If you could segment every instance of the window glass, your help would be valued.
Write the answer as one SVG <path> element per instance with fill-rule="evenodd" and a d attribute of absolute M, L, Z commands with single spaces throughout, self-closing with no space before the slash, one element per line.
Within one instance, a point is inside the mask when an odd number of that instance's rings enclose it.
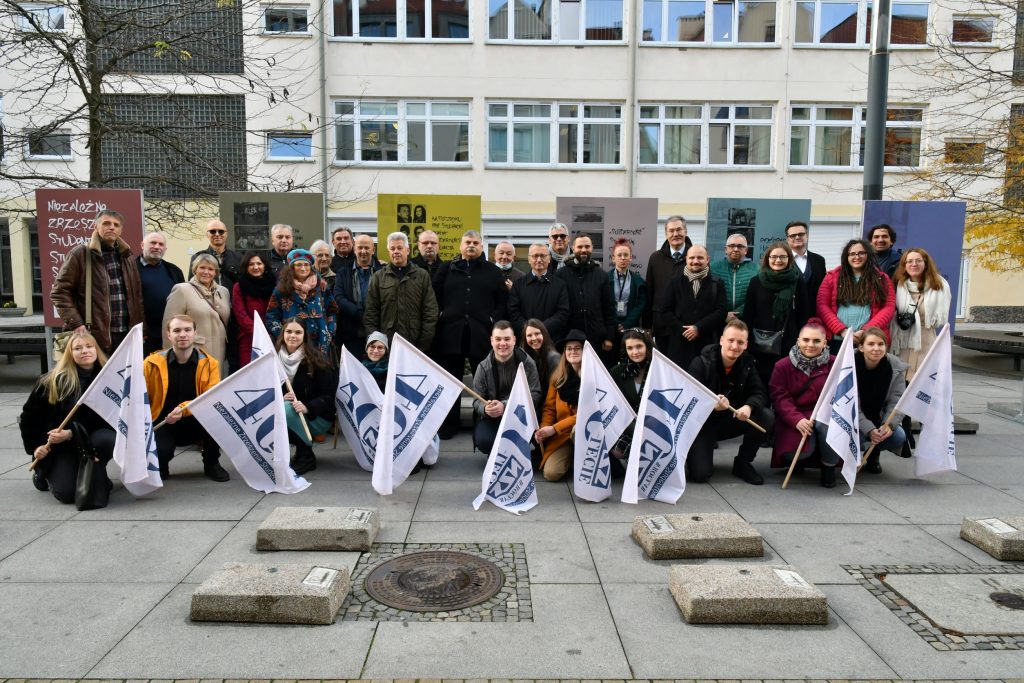
<path fill-rule="evenodd" d="M 810 127 L 806 126 L 793 126 L 791 130 L 790 143 L 790 165 L 799 166 L 807 165 L 808 159 Z"/>
<path fill-rule="evenodd" d="M 641 124 L 639 128 L 639 164 L 658 164 L 659 135 L 660 126 L 657 124 Z"/>
<path fill-rule="evenodd" d="M 515 163 L 549 163 L 550 157 L 550 123 L 515 123 L 513 137 L 513 159 Z"/>
<path fill-rule="evenodd" d="M 702 107 L 693 105 L 665 105 L 665 117 L 671 119 L 701 119 Z"/>
<path fill-rule="evenodd" d="M 289 33 L 308 33 L 308 24 L 306 8 L 266 8 L 264 15 L 266 32 Z"/>
<path fill-rule="evenodd" d="M 521 0 L 515 4 L 514 25 L 514 38 L 524 40 L 549 40 L 552 35 L 551 4 L 543 0 Z"/>
<path fill-rule="evenodd" d="M 426 37 L 426 4 L 424 0 L 405 0 L 406 12 L 406 25 L 405 29 L 407 38 L 421 38 Z"/>
<path fill-rule="evenodd" d="M 550 105 L 540 104 L 516 104 L 513 108 L 514 116 L 519 117 L 549 117 L 551 109 Z"/>
<path fill-rule="evenodd" d="M 643 7 L 643 13 L 642 40 L 647 41 L 662 41 L 662 0 L 644 0 Z"/>
<path fill-rule="evenodd" d="M 735 127 L 734 140 L 733 161 L 734 165 L 766 165 L 770 163 L 771 131 L 770 126 L 760 126 L 738 125 Z"/>
<path fill-rule="evenodd" d="M 857 42 L 858 10 L 858 3 L 843 3 L 821 2 L 821 21 L 819 42 L 825 44 L 853 44 Z"/>
<path fill-rule="evenodd" d="M 269 133 L 267 155 L 269 159 L 280 158 L 298 158 L 305 159 L 312 158 L 312 134 L 278 133 Z"/>
<path fill-rule="evenodd" d="M 891 44 L 917 44 L 922 45 L 926 44 L 928 11 L 928 3 L 905 3 L 893 2 L 892 7 L 891 32 Z"/>
<path fill-rule="evenodd" d="M 584 124 L 584 136 L 583 163 L 588 164 L 619 164 L 619 124 Z"/>
<path fill-rule="evenodd" d="M 993 42 L 994 22 L 993 17 L 982 17 L 954 16 L 953 23 L 952 39 L 954 43 L 979 44 L 989 44 Z"/>
<path fill-rule="evenodd" d="M 351 0 L 333 0 L 333 20 L 334 28 L 333 35 L 337 37 L 353 36 L 352 11 L 352 5 Z"/>
<path fill-rule="evenodd" d="M 724 165 L 728 163 L 728 159 L 730 131 L 730 124 L 713 123 L 708 126 L 709 132 L 709 163 L 713 165 Z"/>
<path fill-rule="evenodd" d="M 358 7 L 359 13 L 359 29 L 360 37 L 397 37 L 397 4 L 392 0 L 361 0 Z"/>
<path fill-rule="evenodd" d="M 406 102 L 406 112 L 407 116 L 426 116 L 426 102 Z M 434 113 L 439 113 L 436 108 L 444 105 L 435 104 Z"/>
<path fill-rule="evenodd" d="M 503 163 L 507 161 L 508 129 L 508 124 L 490 124 L 488 131 L 489 138 L 488 143 L 489 154 L 488 161 L 494 163 Z"/>
<path fill-rule="evenodd" d="M 437 38 L 464 39 L 469 38 L 469 15 L 468 0 L 431 0 L 431 16 L 432 37 Z"/>
<path fill-rule="evenodd" d="M 339 161 L 353 161 L 355 157 L 354 126 L 350 123 L 341 123 L 336 125 L 335 136 L 335 159 Z"/>
<path fill-rule="evenodd" d="M 715 42 L 733 42 L 733 16 L 734 4 L 732 0 L 716 0 L 713 4 L 713 33 L 712 40 Z"/>
<path fill-rule="evenodd" d="M 847 166 L 851 165 L 852 141 L 852 127 L 839 127 L 823 126 L 816 129 L 815 165 L 824 166 Z"/>
<path fill-rule="evenodd" d="M 71 157 L 71 137 L 69 133 L 59 132 L 28 132 L 28 151 L 30 157 Z"/>
<path fill-rule="evenodd" d="M 559 39 L 566 41 L 576 41 L 581 39 L 580 31 L 582 4 L 579 0 L 557 0 L 558 5 L 560 32 Z"/>
<path fill-rule="evenodd" d="M 738 4 L 738 32 L 737 42 L 744 43 L 775 43 L 775 35 L 776 19 L 775 15 L 776 7 L 774 0 L 769 2 L 741 0 Z"/>
<path fill-rule="evenodd" d="M 32 31 L 40 30 L 44 32 L 61 32 L 65 30 L 65 8 L 57 5 L 25 5 L 24 9 L 33 16 L 34 23 L 23 17 L 21 25 L 23 30 Z"/>
<path fill-rule="evenodd" d="M 985 144 L 982 142 L 945 140 L 944 159 L 945 163 L 949 164 L 980 165 L 984 163 Z"/>
<path fill-rule="evenodd" d="M 431 126 L 431 157 L 434 162 L 468 162 L 469 130 L 469 122 L 434 122 Z"/>
<path fill-rule="evenodd" d="M 427 151 L 426 122 L 422 121 L 409 121 L 406 125 L 407 136 L 406 153 L 408 162 L 422 162 L 427 161 Z"/>
<path fill-rule="evenodd" d="M 815 2 L 797 2 L 795 10 L 795 32 L 794 41 L 797 43 L 812 43 L 814 39 Z"/>
<path fill-rule="evenodd" d="M 666 125 L 665 130 L 665 164 L 696 165 L 700 163 L 700 143 L 701 129 L 699 125 Z"/>
<path fill-rule="evenodd" d="M 509 36 L 509 23 L 508 0 L 489 0 L 489 24 L 488 37 L 494 39 L 507 39 Z"/>
<path fill-rule="evenodd" d="M 586 0 L 586 16 L 585 39 L 590 40 L 622 40 L 623 12 L 622 0 Z"/>
<path fill-rule="evenodd" d="M 668 28 L 666 32 L 666 40 L 684 42 L 703 42 L 705 39 L 706 7 L 704 2 L 698 2 L 690 0 L 670 1 L 668 8 Z M 731 24 L 731 13 L 729 20 Z"/>

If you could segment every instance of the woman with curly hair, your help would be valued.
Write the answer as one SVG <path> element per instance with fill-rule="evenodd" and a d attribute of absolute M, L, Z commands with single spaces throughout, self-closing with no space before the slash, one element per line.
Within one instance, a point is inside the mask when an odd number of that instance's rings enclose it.
<path fill-rule="evenodd" d="M 892 340 L 891 352 L 908 364 L 907 381 L 911 379 L 934 342 L 938 332 L 948 321 L 951 302 L 951 292 L 949 284 L 940 274 L 931 256 L 922 248 L 912 248 L 903 253 L 894 275 L 897 318 L 893 320 L 889 330 Z"/>
<path fill-rule="evenodd" d="M 278 283 L 271 296 L 267 309 L 267 322 L 269 334 L 276 339 L 281 336 L 284 320 L 295 318 L 304 326 L 306 333 L 325 357 L 331 357 L 331 344 L 336 331 L 337 306 L 331 289 L 314 269 L 314 258 L 308 250 L 294 249 L 287 254 L 287 265 L 280 270 Z"/>
<path fill-rule="evenodd" d="M 243 256 L 231 297 L 232 314 L 236 322 L 238 331 L 237 340 L 239 367 L 243 367 L 251 361 L 251 351 L 255 314 L 265 317 L 270 298 L 275 288 L 276 280 L 265 255 L 259 252 L 249 251 Z"/>
<path fill-rule="evenodd" d="M 895 292 L 890 278 L 878 268 L 873 249 L 866 240 L 855 239 L 848 242 L 842 251 L 841 265 L 826 274 L 817 296 L 817 313 L 825 325 L 830 337 L 829 345 L 833 352 L 837 352 L 843 337 L 853 333 L 855 343 L 859 345 L 867 327 L 877 327 L 887 329 L 895 314 Z"/>

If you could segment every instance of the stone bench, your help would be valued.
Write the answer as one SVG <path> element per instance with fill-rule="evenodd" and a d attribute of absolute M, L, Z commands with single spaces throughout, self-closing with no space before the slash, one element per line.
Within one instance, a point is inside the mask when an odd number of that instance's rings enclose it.
<path fill-rule="evenodd" d="M 972 517 L 963 519 L 960 532 L 960 537 L 980 548 L 996 559 L 1006 561 L 1024 561 L 1024 517 L 1016 516 L 1014 517 L 986 518 Z"/>
<path fill-rule="evenodd" d="M 953 342 L 963 348 L 984 352 L 1005 354 L 1013 356 L 1014 371 L 1020 371 L 1022 366 L 1022 357 L 1024 357 L 1024 333 L 998 330 L 973 330 L 954 334 Z"/>
<path fill-rule="evenodd" d="M 271 512 L 257 529 L 257 550 L 351 551 L 369 551 L 380 529 L 379 515 L 376 510 L 364 508 L 326 507 L 278 507 Z"/>
<path fill-rule="evenodd" d="M 696 513 L 690 514 L 643 515 L 635 518 L 631 531 L 632 537 L 650 559 L 669 559 L 728 557 L 760 557 L 764 554 L 762 537 L 750 524 L 734 513 Z"/>

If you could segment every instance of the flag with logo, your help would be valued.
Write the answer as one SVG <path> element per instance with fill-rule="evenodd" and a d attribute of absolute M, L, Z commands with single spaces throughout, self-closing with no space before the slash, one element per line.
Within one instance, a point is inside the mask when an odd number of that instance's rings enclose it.
<path fill-rule="evenodd" d="M 278 375 L 279 382 L 284 383 L 287 378 L 286 374 L 275 349 L 273 341 L 258 312 L 253 311 L 253 330 L 250 362 L 264 355 L 270 355 L 274 356 Z"/>
<path fill-rule="evenodd" d="M 391 495 L 394 487 L 403 483 L 422 456 L 426 465 L 436 461 L 436 434 L 453 404 L 460 399 L 463 384 L 399 335 L 395 334 L 392 342 L 373 471 L 372 483 L 375 490 L 382 495 Z"/>
<path fill-rule="evenodd" d="M 275 365 L 277 356 L 269 353 L 256 359 L 191 401 L 188 406 L 190 411 L 229 457 L 235 468 L 249 486 L 262 492 L 297 493 L 308 487 L 309 483 L 301 477 L 296 476 L 289 466 L 290 454 L 283 396 Z"/>
<path fill-rule="evenodd" d="M 909 416 L 920 421 L 922 428 L 914 452 L 915 473 L 918 477 L 942 471 L 953 471 L 957 469 L 955 455 L 950 327 L 947 323 L 939 334 L 895 407 L 895 411 Z"/>
<path fill-rule="evenodd" d="M 853 334 L 847 334 L 844 338 L 824 386 L 814 413 L 814 420 L 828 426 L 826 441 L 843 461 L 841 472 L 850 489 L 847 495 L 852 493 L 860 460 L 859 409 L 859 400 L 856 377 L 855 352 L 853 345 Z"/>
<path fill-rule="evenodd" d="M 581 371 L 581 379 L 574 444 L 573 485 L 575 496 L 593 502 L 599 502 L 611 497 L 611 464 L 609 451 L 636 416 L 633 410 L 589 342 L 584 343 Z"/>
<path fill-rule="evenodd" d="M 685 461 L 691 445 L 718 401 L 718 397 L 693 377 L 673 363 L 655 348 L 652 361 L 649 367 L 634 431 L 621 500 L 627 503 L 637 503 L 639 497 L 675 504 L 685 490 Z"/>
<path fill-rule="evenodd" d="M 383 395 L 369 370 L 349 352 L 347 348 L 342 346 L 339 380 L 335 401 L 341 430 L 353 452 L 360 467 L 369 472 L 373 471 L 375 451 L 377 445 Z"/>
<path fill-rule="evenodd" d="M 121 471 L 121 481 L 132 496 L 142 497 L 163 486 L 159 473 L 159 464 L 153 431 L 149 398 L 145 383 L 143 367 L 143 335 L 142 324 L 137 324 L 129 333 L 80 398 L 80 403 L 89 407 L 112 426 L 116 433 L 113 459 Z"/>
<path fill-rule="evenodd" d="M 496 439 L 490 453 L 483 473 L 481 494 L 472 502 L 474 509 L 479 510 L 484 501 L 488 500 L 501 509 L 517 514 L 531 509 L 538 503 L 531 459 L 531 439 L 538 426 L 537 418 L 524 367 L 520 364 L 503 414 L 499 423 Z"/>

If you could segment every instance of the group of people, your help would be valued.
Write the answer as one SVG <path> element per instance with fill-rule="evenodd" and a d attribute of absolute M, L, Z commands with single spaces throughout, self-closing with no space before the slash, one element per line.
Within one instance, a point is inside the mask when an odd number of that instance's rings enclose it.
<path fill-rule="evenodd" d="M 137 323 L 145 323 L 145 371 L 153 421 L 167 424 L 155 434 L 163 477 L 178 445 L 201 443 L 205 475 L 216 481 L 228 481 L 216 444 L 188 412 L 188 401 L 250 361 L 255 318 L 263 318 L 290 382 L 285 396 L 290 438 L 297 446 L 292 466 L 299 475 L 317 467 L 312 445 L 331 429 L 341 348 L 358 358 L 383 388 L 389 348 L 397 332 L 457 377 L 472 373 L 475 392 L 473 444 L 489 453 L 519 364 L 523 364 L 541 422 L 535 436 L 538 468 L 548 480 L 560 479 L 572 466 L 572 445 L 584 342 L 591 343 L 630 402 L 637 408 L 655 347 L 719 395 L 720 402 L 686 458 L 690 482 L 709 478 L 717 441 L 744 435 L 732 472 L 749 483 L 763 483 L 752 463 L 760 446 L 774 442 L 773 466 L 792 459 L 801 434 L 809 436 L 800 459 L 820 464 L 822 485 L 834 485 L 835 458 L 808 418 L 841 339 L 850 334 L 862 349 L 857 365 L 862 399 L 862 435 L 877 445 L 867 471 L 880 471 L 876 453 L 883 448 L 905 453 L 906 430 L 886 423 L 886 415 L 948 316 L 950 289 L 925 249 L 893 250 L 896 234 L 889 226 L 876 226 L 867 240 L 851 240 L 843 249 L 840 266 L 827 273 L 824 258 L 808 250 L 808 225 L 798 220 L 785 227 L 786 240 L 770 244 L 758 264 L 751 260 L 745 235 L 729 234 L 723 258 L 712 260 L 706 246 L 691 243 L 682 216 L 667 219 L 664 245 L 649 257 L 645 278 L 630 268 L 634 256 L 628 239 L 613 243 L 607 272 L 594 257 L 592 238 L 553 223 L 546 242 L 528 246 L 529 273 L 515 267 L 515 246 L 505 240 L 495 245 L 493 262 L 485 257 L 482 236 L 472 229 L 462 236 L 458 256 L 447 261 L 439 257 L 437 234 L 423 230 L 413 259 L 409 235 L 399 231 L 386 236 L 387 261 L 378 260 L 373 237 L 341 228 L 306 249 L 296 247 L 290 225 L 272 226 L 270 251 L 238 253 L 227 248 L 227 227 L 215 218 L 205 226 L 209 247 L 192 255 L 189 279 L 164 257 L 168 241 L 159 231 L 145 235 L 138 256 L 121 237 L 124 217 L 108 210 L 97 215 L 90 243 L 73 248 L 56 278 L 50 298 L 72 337 L 59 362 L 30 395 L 21 424 L 26 451 L 37 459 L 34 484 L 66 502 L 73 482 L 75 442 L 86 439 L 99 460 L 111 456 L 114 433 L 85 408 L 74 416 L 82 431 L 56 428 L 107 357 Z M 613 471 L 623 471 L 633 428 L 612 449 Z M 447 440 L 460 430 L 457 404 L 438 433 Z"/>

